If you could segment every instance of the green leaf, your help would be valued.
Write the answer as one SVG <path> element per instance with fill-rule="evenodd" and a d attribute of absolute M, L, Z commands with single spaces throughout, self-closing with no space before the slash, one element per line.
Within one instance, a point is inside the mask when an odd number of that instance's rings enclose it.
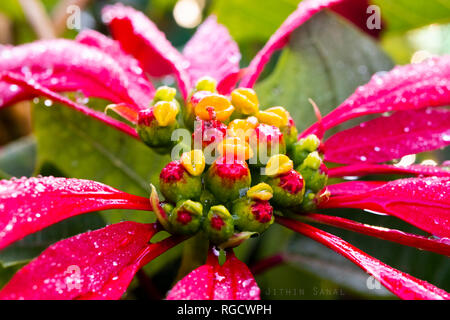
<path fill-rule="evenodd" d="M 372 0 L 373 4 L 378 5 L 380 8 L 382 18 L 386 26 L 386 31 L 391 32 L 403 32 L 423 26 L 435 23 L 445 23 L 450 22 L 450 2 L 445 0 L 417 0 L 413 1 L 405 0 Z"/>
<path fill-rule="evenodd" d="M 24 264 L 18 264 L 13 266 L 7 267 L 3 267 L 0 263 L 0 290 L 12 277 L 23 265 Z"/>
<path fill-rule="evenodd" d="M 291 13 L 294 11 L 300 1 L 296 0 L 281 0 L 277 1 L 267 0 L 248 0 L 244 1 L 238 0 L 218 0 L 213 3 L 211 11 L 218 16 L 218 21 L 223 24 L 228 28 L 230 33 L 235 40 L 242 43 L 249 40 L 256 40 L 264 42 L 270 37 L 287 17 Z"/>
<path fill-rule="evenodd" d="M 38 146 L 38 167 L 45 163 L 51 163 L 59 169 L 65 176 L 70 177 L 98 181 L 132 194 L 148 197 L 149 193 L 149 183 L 158 184 L 159 171 L 170 161 L 170 156 L 160 156 L 142 143 L 100 122 L 60 105 L 55 104 L 51 107 L 46 107 L 40 104 L 34 107 L 34 125 Z M 109 224 L 125 219 L 143 222 L 154 222 L 154 214 L 146 212 L 120 211 L 109 211 L 103 215 Z"/>
<path fill-rule="evenodd" d="M 279 105 L 285 106 L 289 111 L 294 119 L 299 130 L 303 130 L 316 121 L 313 109 L 308 101 L 309 97 L 316 102 L 323 115 L 327 114 L 348 97 L 360 85 L 366 83 L 375 72 L 388 70 L 392 69 L 392 63 L 388 56 L 380 50 L 378 46 L 373 40 L 339 17 L 326 11 L 317 14 L 292 34 L 289 44 L 283 51 L 275 69 L 271 75 L 260 83 L 255 88 L 264 107 Z"/>
<path fill-rule="evenodd" d="M 36 158 L 36 142 L 33 136 L 29 136 L 14 141 L 5 146 L 0 149 L 0 170 L 8 176 L 13 176 L 18 177 L 25 176 L 30 177 L 33 173 L 35 168 Z"/>

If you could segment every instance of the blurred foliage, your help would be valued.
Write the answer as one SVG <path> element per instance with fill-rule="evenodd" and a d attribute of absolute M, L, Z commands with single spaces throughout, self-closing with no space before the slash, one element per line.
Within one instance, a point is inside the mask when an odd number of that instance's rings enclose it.
<path fill-rule="evenodd" d="M 386 24 L 386 32 L 402 33 L 416 28 L 435 23 L 445 23 L 450 22 L 450 2 L 443 0 L 417 0 L 413 1 L 407 0 L 372 0 L 372 3 L 380 7 L 383 20 Z"/>

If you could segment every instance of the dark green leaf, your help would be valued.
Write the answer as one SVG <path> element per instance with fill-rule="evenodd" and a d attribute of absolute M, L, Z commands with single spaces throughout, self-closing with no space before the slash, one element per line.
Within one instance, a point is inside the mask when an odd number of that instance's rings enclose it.
<path fill-rule="evenodd" d="M 68 177 L 93 180 L 101 182 L 132 194 L 148 197 L 149 193 L 149 183 L 158 183 L 159 173 L 163 166 L 170 161 L 170 157 L 158 155 L 141 142 L 133 139 L 120 132 L 86 116 L 59 105 L 54 105 L 49 108 L 41 104 L 34 107 L 34 126 L 38 144 L 38 164 L 51 163 Z M 108 211 L 104 216 L 110 224 L 124 219 L 145 222 L 155 221 L 152 213 L 123 211 L 112 213 Z"/>
<path fill-rule="evenodd" d="M 280 105 L 287 107 L 300 130 L 304 129 L 317 120 L 308 99 L 313 99 L 317 104 L 323 115 L 327 114 L 348 97 L 360 85 L 366 83 L 375 72 L 392 69 L 392 62 L 373 40 L 336 15 L 328 12 L 322 12 L 316 15 L 293 33 L 289 44 L 283 51 L 274 71 L 269 77 L 260 83 L 256 87 L 261 103 L 265 107 Z"/>
<path fill-rule="evenodd" d="M 31 176 L 34 172 L 36 160 L 36 142 L 33 136 L 29 136 L 17 140 L 8 144 L 0 149 L 0 170 L 10 176 L 20 177 L 23 176 Z"/>

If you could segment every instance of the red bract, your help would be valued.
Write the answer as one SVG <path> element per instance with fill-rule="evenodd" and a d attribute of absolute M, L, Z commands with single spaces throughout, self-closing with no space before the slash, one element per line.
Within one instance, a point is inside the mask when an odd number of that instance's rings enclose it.
<path fill-rule="evenodd" d="M 278 222 L 283 225 L 291 229 L 315 240 L 321 243 L 344 256 L 369 273 L 377 279 L 388 289 L 401 298 L 406 299 L 450 299 L 450 294 L 433 286 L 426 282 L 415 278 L 386 265 L 356 248 L 338 237 L 308 225 L 278 216 Z"/>
<path fill-rule="evenodd" d="M 318 133 L 322 138 L 323 132 L 347 120 L 369 114 L 394 112 L 336 134 L 325 142 L 324 155 L 326 160 L 350 165 L 331 169 L 328 174 L 335 177 L 377 174 L 413 174 L 419 177 L 389 181 L 355 181 L 329 185 L 322 191 L 318 208 L 357 208 L 385 213 L 403 220 L 432 234 L 433 238 L 372 226 L 330 215 L 303 213 L 297 217 L 309 222 L 326 224 L 449 256 L 450 219 L 450 174 L 446 165 L 435 167 L 416 165 L 404 167 L 383 163 L 406 155 L 443 147 L 450 144 L 448 110 L 435 108 L 450 104 L 450 56 L 432 58 L 422 63 L 397 67 L 383 75 L 377 74 L 333 111 L 300 135 Z M 291 33 L 323 7 L 341 11 L 352 0 L 305 0 L 287 19 L 245 70 L 239 70 L 239 51 L 224 27 L 219 25 L 213 16 L 207 19 L 180 54 L 150 20 L 134 9 L 120 5 L 105 7 L 103 17 L 117 42 L 92 31 L 82 32 L 75 41 L 61 40 L 41 42 L 2 50 L 0 54 L 2 105 L 38 95 L 42 95 L 82 112 L 137 138 L 134 128 L 70 100 L 54 92 L 81 90 L 84 94 L 108 99 L 120 106 L 116 111 L 132 122 L 136 122 L 138 112 L 148 106 L 155 91 L 146 76 L 157 77 L 175 74 L 184 99 L 200 76 L 212 76 L 218 83 L 219 93 L 228 94 L 242 76 L 241 86 L 252 87 L 273 52 L 287 44 Z M 121 297 L 137 270 L 154 258 L 184 239 L 174 236 L 154 244 L 149 243 L 159 226 L 127 222 L 123 222 L 56 243 L 16 274 L 0 292 L 0 299 L 117 299 Z M 48 177 L 0 181 L 0 248 L 5 246 L 45 227 L 69 217 L 97 210 L 115 209 L 164 210 L 158 203 L 156 193 L 152 194 L 152 207 L 148 199 L 132 195 L 93 181 Z M 248 268 L 228 249 L 226 262 L 221 266 L 211 253 L 206 264 L 194 270 L 175 285 L 168 295 L 167 299 L 258 299 L 260 291 Z M 448 293 L 391 267 L 373 258 L 341 239 L 304 223 L 277 215 L 276 222 L 317 241 L 342 255 L 379 280 L 387 289 L 403 299 L 450 299 Z"/>
<path fill-rule="evenodd" d="M 0 222 L 0 250 L 12 242 L 18 240 L 31 233 L 35 232 L 64 219 L 83 213 L 114 208 L 121 209 L 151 210 L 148 199 L 136 196 L 130 195 L 100 183 L 85 180 L 45 177 L 43 178 L 25 178 L 0 181 L 0 207 L 3 213 Z"/>
<path fill-rule="evenodd" d="M 444 167 L 425 165 L 417 165 L 401 166 L 382 164 L 354 164 L 346 166 L 331 168 L 328 173 L 329 177 L 359 176 L 369 175 L 376 174 L 408 174 L 420 176 L 427 176 L 450 177 L 450 170 L 448 167 Z"/>
<path fill-rule="evenodd" d="M 321 125 L 327 130 L 347 120 L 369 114 L 381 113 L 393 111 L 408 110 L 444 106 L 450 104 L 450 56 L 443 56 L 441 57 L 431 58 L 421 63 L 402 66 L 398 66 L 388 72 L 381 74 L 375 74 L 368 84 L 359 87 L 352 95 L 339 106 L 322 119 Z M 305 135 L 314 132 L 318 129 L 318 125 L 316 123 L 302 134 Z"/>
<path fill-rule="evenodd" d="M 345 163 L 365 162 L 368 163 L 378 163 L 400 158 L 405 155 L 418 153 L 436 149 L 447 145 L 450 141 L 450 129 L 448 125 L 450 122 L 450 111 L 446 110 L 432 109 L 426 109 L 414 111 L 400 111 L 395 113 L 391 116 L 378 118 L 361 124 L 353 128 L 339 132 L 328 139 L 325 143 L 325 160 L 330 162 Z M 401 145 L 397 141 L 402 141 Z"/>
<path fill-rule="evenodd" d="M 450 198 L 449 194 L 450 186 L 450 177 L 439 178 L 435 177 L 428 178 L 416 178 L 402 179 L 388 182 L 369 190 L 361 191 L 358 184 L 354 187 L 360 191 L 356 194 L 346 194 L 334 195 L 332 192 L 329 200 L 319 205 L 323 208 L 332 208 L 341 207 L 366 209 L 389 214 L 395 216 L 431 233 L 441 237 L 450 238 Z"/>
<path fill-rule="evenodd" d="M 216 256 L 211 253 L 206 264 L 196 269 L 189 274 L 175 285 L 168 294 L 167 299 L 170 300 L 260 300 L 260 290 L 247 266 L 236 258 L 231 251 L 225 263 L 220 265 Z"/>

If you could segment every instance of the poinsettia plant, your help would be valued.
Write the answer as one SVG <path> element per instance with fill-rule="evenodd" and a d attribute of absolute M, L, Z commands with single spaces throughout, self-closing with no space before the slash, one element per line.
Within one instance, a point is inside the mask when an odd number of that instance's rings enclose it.
<path fill-rule="evenodd" d="M 435 57 L 418 64 L 398 66 L 388 72 L 374 76 L 331 112 L 322 118 L 317 106 L 312 102 L 318 121 L 300 134 L 289 112 L 282 105 L 263 109 L 253 86 L 273 53 L 287 44 L 292 33 L 317 12 L 347 2 L 342 0 L 305 0 L 287 19 L 245 69 L 239 67 L 240 51 L 224 27 L 212 16 L 203 23 L 181 53 L 177 51 L 151 21 L 143 13 L 122 5 L 107 6 L 103 11 L 103 20 L 109 27 L 114 40 L 92 30 L 81 32 L 75 40 L 39 41 L 21 46 L 4 48 L 0 51 L 1 107 L 37 96 L 42 96 L 81 112 L 142 142 L 160 153 L 173 153 L 176 157 L 164 167 L 159 176 L 159 192 L 153 184 L 148 198 L 127 193 L 98 182 L 72 178 L 38 177 L 0 180 L 0 249 L 26 236 L 72 216 L 100 210 L 119 209 L 141 210 L 156 215 L 157 222 L 152 224 L 125 221 L 57 242 L 20 270 L 0 292 L 1 299 L 120 299 L 138 270 L 169 249 L 192 237 L 203 244 L 195 248 L 204 259 L 204 264 L 186 275 L 167 293 L 167 299 L 260 299 L 260 290 L 248 267 L 236 257 L 233 250 L 251 237 L 258 236 L 277 223 L 314 240 L 340 254 L 374 277 L 391 292 L 403 299 L 450 299 L 449 293 L 383 263 L 336 236 L 310 225 L 314 223 L 334 226 L 408 246 L 449 256 L 450 170 L 448 165 L 436 166 L 415 165 L 399 166 L 385 163 L 404 156 L 445 147 L 450 143 L 450 112 L 444 107 L 450 103 L 450 56 Z M 361 223 L 330 214 L 316 213 L 319 209 L 358 208 L 391 215 L 429 233 L 429 237 Z M 60 93 L 81 90 L 86 96 L 102 98 L 111 101 L 105 112 L 99 112 Z M 388 181 L 358 180 L 329 185 L 328 178 L 350 176 L 363 177 L 370 174 L 408 174 L 416 177 Z M 325 132 L 346 121 L 371 114 L 383 115 L 325 138 Z M 173 74 L 177 81 L 180 97 L 175 88 L 164 86 L 155 89 L 149 78 L 159 78 Z M 189 142 L 172 137 L 180 128 L 185 130 Z M 151 241 L 155 234 L 164 230 L 171 235 L 160 241 Z M 218 253 L 222 249 L 226 254 L 225 263 L 219 263 Z M 111 116 L 107 112 L 116 112 L 122 120 Z M 327 163 L 343 164 L 329 169 Z"/>

